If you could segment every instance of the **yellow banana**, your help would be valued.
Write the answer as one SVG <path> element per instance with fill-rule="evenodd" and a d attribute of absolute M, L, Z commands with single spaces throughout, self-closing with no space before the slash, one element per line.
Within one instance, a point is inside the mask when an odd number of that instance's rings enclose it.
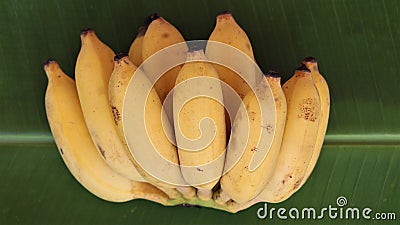
<path fill-rule="evenodd" d="M 286 120 L 286 102 L 284 94 L 281 87 L 279 74 L 273 71 L 269 71 L 261 82 L 256 86 L 255 93 L 250 90 L 243 100 L 244 107 L 240 108 L 237 113 L 226 157 L 226 166 L 233 162 L 228 162 L 242 153 L 242 148 L 241 143 L 246 143 L 244 151 L 240 158 L 228 172 L 222 176 L 220 183 L 221 190 L 215 200 L 218 203 L 224 203 L 229 199 L 223 196 L 226 196 L 238 203 L 245 203 L 256 197 L 264 188 L 275 170 L 275 166 L 280 149 Z M 266 155 L 259 167 L 254 170 L 250 170 L 250 163 L 257 153 L 266 150 Z M 272 114 L 276 117 L 271 119 Z M 272 120 L 276 118 L 276 121 Z"/>
<path fill-rule="evenodd" d="M 162 17 L 157 14 L 152 14 L 154 15 L 149 16 L 146 23 L 148 27 L 146 31 L 143 39 L 142 48 L 142 56 L 144 61 L 157 52 L 167 47 L 178 43 L 185 42 L 184 38 L 178 30 L 171 24 Z M 155 88 L 160 98 L 163 103 L 167 95 L 174 86 L 175 85 L 175 81 L 181 67 L 181 64 L 167 71 L 163 74 L 155 84 Z M 153 73 L 153 64 L 148 66 L 144 66 L 144 72 L 148 75 Z M 165 61 L 169 61 L 166 58 Z"/>
<path fill-rule="evenodd" d="M 187 60 L 178 75 L 173 94 L 173 113 L 176 139 L 178 147 L 178 152 L 182 173 L 186 181 L 191 185 L 197 188 L 197 195 L 202 200 L 209 200 L 212 195 L 212 189 L 219 180 L 222 173 L 225 155 L 226 139 L 226 135 L 224 113 L 224 106 L 217 100 L 223 100 L 221 84 L 217 73 L 210 63 L 192 60 L 204 60 L 205 56 L 203 50 L 193 51 L 188 53 Z"/>
<path fill-rule="evenodd" d="M 109 80 L 108 88 L 109 100 L 115 126 L 117 130 L 117 133 L 122 141 L 126 144 L 125 141 L 125 136 L 123 130 L 122 117 L 122 113 L 123 103 L 125 95 L 126 89 L 130 80 L 137 68 L 129 59 L 125 54 L 119 54 L 114 57 L 114 68 Z"/>
<path fill-rule="evenodd" d="M 76 64 L 75 72 L 77 89 L 84 117 L 91 136 L 97 148 L 108 165 L 114 170 L 120 174 L 132 180 L 143 181 L 143 179 L 138 172 L 130 160 L 128 151 L 120 139 L 114 126 L 114 120 L 109 105 L 108 87 L 109 79 L 114 67 L 113 59 L 115 54 L 109 47 L 99 40 L 94 31 L 90 29 L 85 29 L 81 34 L 82 46 Z"/>
<path fill-rule="evenodd" d="M 145 112 L 147 116 L 145 121 L 147 130 L 143 133 L 134 133 L 141 138 L 147 138 L 147 134 L 156 146 L 155 146 L 161 155 L 171 162 L 178 164 L 178 157 L 176 147 L 168 141 L 167 137 L 164 133 L 163 125 L 160 117 L 162 109 L 162 105 L 156 92 L 151 86 L 145 75 L 141 76 L 137 76 L 135 82 L 140 82 L 140 87 L 151 88 L 151 91 L 147 99 Z M 129 59 L 127 55 L 123 54 L 119 54 L 114 57 L 115 64 L 114 69 L 111 75 L 109 83 L 109 93 L 111 109 L 114 116 L 114 121 L 119 135 L 124 144 L 126 144 L 122 121 L 123 103 L 128 85 L 137 68 Z M 158 179 L 150 174 L 132 157 L 131 159 L 137 170 L 145 180 L 164 191 L 172 199 L 179 197 L 179 192 L 174 189 L 178 186 L 170 184 Z M 193 198 L 196 194 L 194 189 L 189 187 L 183 187 L 179 190 L 183 190 L 184 197 L 189 198 Z M 145 95 L 147 91 L 139 89 L 135 89 L 136 93 L 140 95 Z M 138 104 L 131 102 L 134 106 L 138 108 L 137 113 L 141 113 L 142 107 Z M 154 166 L 161 166 L 154 161 L 149 161 L 148 164 Z M 178 167 L 175 172 L 176 176 L 182 176 Z M 132 115 L 132 120 L 136 119 L 140 120 L 139 115 Z M 144 149 L 140 149 L 137 151 L 144 151 Z M 133 144 L 134 149 L 137 146 Z M 141 71 L 137 71 L 139 74 Z"/>
<path fill-rule="evenodd" d="M 104 161 L 92 140 L 86 125 L 76 89 L 75 82 L 63 72 L 55 61 L 49 60 L 44 67 L 46 73 L 49 80 L 45 97 L 46 112 L 50 127 L 62 158 L 72 174 L 78 181 L 83 186 L 90 192 L 96 196 L 102 199 L 113 202 L 123 202 L 139 198 L 150 200 L 165 205 L 167 204 L 168 197 L 162 192 L 153 186 L 147 183 L 132 181 L 113 171 Z"/>
<path fill-rule="evenodd" d="M 314 57 L 307 57 L 303 59 L 303 62 L 311 72 L 311 75 L 319 94 L 321 104 L 320 115 L 320 122 L 318 130 L 317 138 L 316 142 L 310 163 L 306 171 L 305 177 L 301 183 L 300 187 L 305 183 L 311 174 L 316 164 L 320 154 L 321 149 L 323 144 L 326 131 L 328 125 L 330 106 L 330 97 L 328 84 L 324 78 L 319 72 L 318 68 L 317 61 Z"/>
<path fill-rule="evenodd" d="M 272 202 L 280 202 L 285 200 L 298 190 L 302 181 L 305 177 L 306 171 L 311 159 L 317 138 L 317 134 L 320 121 L 320 97 L 312 79 L 310 70 L 303 64 L 295 72 L 295 73 L 283 86 L 283 90 L 286 98 L 287 106 L 287 118 L 285 127 L 280 151 L 275 170 L 272 177 L 268 181 L 266 186 L 257 199 L 261 201 Z"/>
<path fill-rule="evenodd" d="M 249 39 L 245 32 L 236 22 L 231 13 L 224 11 L 217 15 L 216 20 L 216 24 L 214 29 L 209 37 L 209 41 L 214 41 L 223 43 L 231 46 L 241 51 L 254 61 L 254 57 L 252 47 Z M 242 99 L 250 90 L 250 86 L 246 83 L 250 81 L 250 85 L 254 85 L 256 78 L 249 79 L 249 77 L 245 80 L 235 72 L 225 66 L 217 64 L 213 64 L 220 77 L 221 80 L 225 82 L 235 90 Z M 232 55 L 228 53 L 224 49 L 207 44 L 206 55 L 210 60 L 215 58 L 220 59 L 222 58 L 227 61 L 236 61 L 237 54 Z M 229 137 L 231 130 L 231 125 L 230 120 L 233 120 L 235 115 L 229 115 L 233 118 L 229 118 L 229 116 L 226 112 L 227 137 Z M 226 93 L 224 93 L 224 97 L 227 98 Z"/>
<path fill-rule="evenodd" d="M 217 16 L 216 21 L 216 25 L 213 31 L 209 37 L 209 41 L 215 41 L 224 43 L 236 48 L 244 53 L 248 56 L 254 61 L 254 57 L 252 47 L 249 39 L 245 32 L 236 22 L 234 18 L 231 13 L 224 11 Z M 249 85 L 237 74 L 233 71 L 224 66 L 213 64 L 218 73 L 220 77 L 220 79 L 230 85 L 239 95 L 242 99 L 247 94 L 250 89 Z M 219 54 L 224 57 L 232 57 L 221 52 L 212 52 L 206 49 L 206 55 L 208 58 L 210 54 Z"/>
<path fill-rule="evenodd" d="M 146 31 L 147 27 L 146 26 L 142 26 L 140 27 L 139 28 L 138 33 L 131 45 L 129 51 L 129 57 L 131 61 L 132 61 L 134 65 L 139 66 L 143 62 L 142 51 L 142 47 L 144 35 Z"/>

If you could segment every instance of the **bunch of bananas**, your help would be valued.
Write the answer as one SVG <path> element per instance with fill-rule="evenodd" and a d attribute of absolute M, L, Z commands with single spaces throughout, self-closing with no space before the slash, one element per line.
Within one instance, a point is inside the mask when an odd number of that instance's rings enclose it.
<path fill-rule="evenodd" d="M 115 54 L 112 49 L 102 42 L 91 29 L 84 29 L 81 33 L 81 49 L 77 58 L 75 72 L 75 81 L 63 72 L 56 61 L 48 60 L 44 66 L 48 79 L 45 103 L 48 121 L 61 156 L 73 176 L 90 192 L 102 199 L 113 202 L 124 202 L 139 198 L 156 202 L 166 206 L 181 205 L 198 205 L 233 212 L 239 211 L 259 202 L 280 202 L 287 199 L 303 186 L 315 167 L 323 142 L 328 122 L 330 103 L 329 90 L 326 82 L 318 70 L 316 58 L 310 57 L 304 58 L 301 65 L 290 79 L 282 85 L 278 72 L 270 71 L 263 75 L 253 74 L 254 86 L 231 68 L 205 60 L 216 55 L 231 60 L 233 56 L 226 52 L 207 50 L 185 49 L 186 62 L 169 69 L 153 85 L 149 76 L 169 59 L 165 58 L 145 67 L 145 62 L 161 50 L 179 43 L 185 43 L 184 38 L 174 26 L 156 13 L 147 18 L 130 47 L 129 54 Z M 240 51 L 255 63 L 252 47 L 248 37 L 229 12 L 222 12 L 216 16 L 216 25 L 209 38 L 209 42 L 222 43 Z M 228 114 L 224 106 L 229 96 L 222 83 L 229 85 L 242 102 L 234 114 Z M 149 141 L 163 159 L 171 164 L 163 164 L 143 146 Z M 206 145 L 196 148 L 196 141 L 206 135 L 212 138 Z M 169 95 L 172 99 L 171 107 L 172 115 L 168 115 L 164 106 Z M 141 123 L 147 128 L 144 133 L 140 128 Z M 162 177 L 155 175 L 155 171 L 163 173 Z M 128 101 L 133 107 L 124 106 Z M 251 164 L 258 160 L 257 167 Z M 130 81 L 135 77 L 135 85 Z M 197 78 L 204 78 L 192 83 Z"/>

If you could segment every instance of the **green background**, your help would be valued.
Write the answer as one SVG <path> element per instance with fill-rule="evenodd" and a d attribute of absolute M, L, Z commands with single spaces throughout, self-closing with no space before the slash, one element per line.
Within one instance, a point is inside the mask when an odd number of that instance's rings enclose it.
<path fill-rule="evenodd" d="M 326 139 L 317 167 L 306 185 L 290 199 L 280 204 L 269 204 L 269 207 L 280 207 L 291 208 L 314 207 L 318 209 L 331 205 L 336 206 L 336 199 L 340 196 L 345 196 L 350 207 L 370 207 L 375 212 L 395 212 L 400 218 L 400 121 L 398 117 L 400 106 L 400 2 L 395 0 L 364 1 L 360 0 L 307 0 L 303 1 L 291 0 L 214 1 L 208 0 L 186 1 L 182 0 L 160 1 L 131 0 L 115 1 L 73 0 L 69 1 L 43 0 L 2 0 L 0 6 L 0 224 L 219 224 L 285 224 L 292 222 L 308 224 L 395 224 L 399 221 L 357 220 L 334 220 L 327 218 L 320 220 L 259 220 L 255 215 L 261 203 L 234 215 L 207 208 L 164 207 L 144 200 L 137 200 L 121 204 L 109 203 L 95 197 L 85 190 L 70 174 L 59 156 L 47 123 L 44 106 L 44 96 L 47 80 L 41 65 L 50 57 L 56 59 L 67 74 L 73 75 L 75 62 L 80 46 L 79 32 L 84 27 L 92 27 L 101 39 L 117 52 L 126 52 L 144 18 L 154 12 L 158 12 L 178 28 L 187 40 L 207 39 L 215 24 L 215 16 L 220 10 L 229 9 L 251 39 L 257 62 L 264 71 L 273 69 L 281 73 L 284 81 L 291 76 L 303 57 L 311 55 L 318 59 L 320 69 L 329 84 L 331 93 L 331 113 Z"/>

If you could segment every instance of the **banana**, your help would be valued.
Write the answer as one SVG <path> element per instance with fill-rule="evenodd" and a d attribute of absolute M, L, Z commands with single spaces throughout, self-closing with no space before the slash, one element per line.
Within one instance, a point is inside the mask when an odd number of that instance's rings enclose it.
<path fill-rule="evenodd" d="M 141 133 L 135 132 L 135 135 L 141 139 L 146 138 L 148 133 L 150 138 L 161 155 L 171 162 L 179 164 L 178 160 L 177 149 L 172 143 L 170 143 L 163 131 L 163 125 L 161 119 L 162 106 L 156 91 L 151 86 L 145 75 L 141 76 L 136 76 L 135 82 L 140 83 L 140 87 L 152 89 L 148 97 L 146 104 L 146 132 Z M 123 104 L 128 85 L 137 68 L 129 59 L 129 57 L 125 54 L 119 54 L 114 57 L 115 64 L 114 69 L 111 75 L 109 83 L 109 89 L 110 104 L 114 117 L 114 121 L 119 135 L 124 144 L 126 144 L 122 121 Z M 145 180 L 154 185 L 165 192 L 170 198 L 174 199 L 180 196 L 179 192 L 175 189 L 177 186 L 170 184 L 158 179 L 147 172 L 134 157 L 130 158 L 138 171 Z M 194 188 L 186 187 L 180 187 L 180 189 L 183 193 L 185 198 L 192 198 L 196 195 Z M 143 109 L 140 105 L 132 102 L 137 108 L 136 113 L 141 113 Z M 140 95 L 144 95 L 146 90 L 136 89 L 136 93 Z M 130 117 L 133 120 L 142 120 L 137 114 Z M 154 161 L 149 161 L 148 165 L 161 166 Z M 175 172 L 176 176 L 182 176 L 178 167 Z M 138 145 L 132 144 L 133 148 Z M 143 149 L 139 149 L 138 151 L 143 151 Z M 141 71 L 137 71 L 139 74 Z"/>
<path fill-rule="evenodd" d="M 261 82 L 256 86 L 255 93 L 250 90 L 243 100 L 244 107 L 240 108 L 235 119 L 231 137 L 227 152 L 226 160 L 226 164 L 235 163 L 233 167 L 223 175 L 220 182 L 221 190 L 219 193 L 220 198 L 216 197 L 215 201 L 220 204 L 225 204 L 228 197 L 238 203 L 245 203 L 256 197 L 264 188 L 275 170 L 275 164 L 280 150 L 286 119 L 286 102 L 284 94 L 281 87 L 279 74 L 273 71 L 269 71 Z M 267 151 L 266 155 L 259 167 L 254 170 L 250 170 L 250 164 L 253 158 L 257 157 L 255 153 L 260 151 Z M 240 159 L 236 162 L 228 162 L 234 158 L 241 154 Z M 244 153 L 242 149 L 241 143 L 245 143 Z M 275 114 L 276 122 L 270 118 Z"/>
<path fill-rule="evenodd" d="M 138 66 L 143 62 L 142 53 L 142 47 L 144 35 L 146 31 L 147 27 L 146 26 L 142 26 L 138 28 L 138 33 L 131 45 L 129 51 L 129 57 L 131 61 L 132 61 L 134 65 Z"/>
<path fill-rule="evenodd" d="M 245 32 L 236 22 L 232 14 L 226 11 L 224 11 L 216 16 L 216 24 L 214 29 L 209 37 L 209 41 L 214 41 L 223 43 L 231 46 L 241 51 L 254 61 L 255 61 L 251 43 Z M 213 64 L 214 67 L 218 73 L 222 81 L 225 82 L 235 90 L 242 99 L 250 90 L 250 86 L 255 84 L 256 78 L 250 76 L 245 80 L 235 72 L 223 65 Z M 209 44 L 207 45 L 206 54 L 207 58 L 212 59 L 223 59 L 227 61 L 236 61 L 237 54 L 229 54 L 218 46 L 213 47 L 213 45 Z M 229 137 L 231 130 L 231 120 L 235 119 L 235 115 L 228 115 L 226 112 L 227 137 Z M 224 93 L 224 98 L 227 99 L 227 93 Z M 257 74 L 255 73 L 249 72 L 252 74 Z"/>
<path fill-rule="evenodd" d="M 185 42 L 183 37 L 179 31 L 171 24 L 162 17 L 157 14 L 153 14 L 147 18 L 147 20 L 145 23 L 148 27 L 143 38 L 142 49 L 142 56 L 144 61 L 157 52 L 169 46 L 179 43 Z M 155 84 L 155 88 L 160 98 L 163 103 L 167 95 L 174 86 L 175 85 L 175 81 L 181 67 L 181 64 L 167 71 L 159 79 Z M 148 65 L 143 67 L 143 69 L 147 76 L 153 74 L 153 65 Z M 159 62 L 161 66 L 165 62 Z M 167 60 L 164 58 L 165 61 L 169 61 Z"/>
<path fill-rule="evenodd" d="M 226 11 L 224 11 L 217 15 L 216 20 L 216 24 L 214 29 L 210 35 L 209 40 L 223 43 L 231 46 L 243 52 L 254 61 L 255 61 L 251 43 L 247 35 L 243 29 L 238 25 L 234 18 L 232 14 Z M 214 66 L 220 76 L 220 79 L 228 84 L 243 98 L 250 90 L 250 88 L 244 80 L 233 71 L 223 66 L 214 64 Z M 206 49 L 206 55 L 208 58 L 212 54 L 219 54 L 225 57 L 231 57 L 228 55 L 226 55 L 220 52 L 214 52 L 214 49 Z"/>
<path fill-rule="evenodd" d="M 90 29 L 84 29 L 81 34 L 81 40 L 82 44 L 80 52 L 77 59 L 75 71 L 76 83 L 78 94 L 85 120 L 91 136 L 97 148 L 108 165 L 115 171 L 131 180 L 140 181 L 144 181 L 132 163 L 129 157 L 129 152 L 121 141 L 114 126 L 114 120 L 109 105 L 108 87 L 109 79 L 114 67 L 113 59 L 115 54 L 109 47 L 99 40 L 94 31 Z"/>
<path fill-rule="evenodd" d="M 200 199 L 205 201 L 211 199 L 212 195 L 212 189 L 217 183 L 222 174 L 225 155 L 226 139 L 226 135 L 224 113 L 224 108 L 221 101 L 223 101 L 221 85 L 219 79 L 218 74 L 210 63 L 195 60 L 204 60 L 205 56 L 202 50 L 188 52 L 187 61 L 183 66 L 178 75 L 173 93 L 173 115 L 178 152 L 182 173 L 186 181 L 191 185 L 197 188 L 197 195 Z"/>
<path fill-rule="evenodd" d="M 287 106 L 287 117 L 280 151 L 275 170 L 272 177 L 268 181 L 263 191 L 256 198 L 261 201 L 272 202 L 274 203 L 284 201 L 300 188 L 301 182 L 305 179 L 305 175 L 315 147 L 320 120 L 320 99 L 317 88 L 315 86 L 309 69 L 303 63 L 295 72 L 293 76 L 283 85 L 283 90 L 286 98 Z"/>
<path fill-rule="evenodd" d="M 121 141 L 126 145 L 122 121 L 122 113 L 123 103 L 125 95 L 126 89 L 131 78 L 134 74 L 137 68 L 129 59 L 125 54 L 120 53 L 114 57 L 114 67 L 113 71 L 110 76 L 108 87 L 108 91 L 109 101 L 114 122 L 116 129 Z"/>
<path fill-rule="evenodd" d="M 50 127 L 61 156 L 66 165 L 72 174 L 78 181 L 83 186 L 90 192 L 96 196 L 102 199 L 113 202 L 123 202 L 139 198 L 150 200 L 166 206 L 168 197 L 162 192 L 153 186 L 147 183 L 132 181 L 113 171 L 104 161 L 92 140 L 85 122 L 74 81 L 62 71 L 57 62 L 50 60 L 45 64 L 44 69 L 49 80 L 45 96 L 46 113 Z"/>
<path fill-rule="evenodd" d="M 330 97 L 328 84 L 324 78 L 319 72 L 318 68 L 317 61 L 314 57 L 305 57 L 302 63 L 306 65 L 309 70 L 311 71 L 311 75 L 320 97 L 321 106 L 320 113 L 320 122 L 318 130 L 317 138 L 313 153 L 304 178 L 299 187 L 303 186 L 311 174 L 316 164 L 320 154 L 321 149 L 323 144 L 326 131 L 328 125 L 330 106 Z"/>

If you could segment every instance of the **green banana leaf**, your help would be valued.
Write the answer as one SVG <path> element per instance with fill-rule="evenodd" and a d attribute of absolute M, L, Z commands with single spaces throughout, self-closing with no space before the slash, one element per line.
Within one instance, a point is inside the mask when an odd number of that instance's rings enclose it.
<path fill-rule="evenodd" d="M 400 2 L 395 0 L 366 1 L 356 0 L 284 1 L 268 0 L 214 1 L 208 0 L 188 1 L 180 0 L 160 1 L 128 0 L 106 1 L 84 0 L 59 1 L 2 0 L 0 4 L 0 178 L 0 224 L 182 224 L 186 225 L 229 224 L 400 224 L 400 121 L 397 117 L 400 111 Z M 321 219 L 279 219 L 275 213 L 273 218 L 259 219 L 256 214 L 265 204 L 260 203 L 236 214 L 231 214 L 213 209 L 192 207 L 165 207 L 143 200 L 117 204 L 101 200 L 86 191 L 72 176 L 63 163 L 52 138 L 45 114 L 44 97 L 47 81 L 41 65 L 50 57 L 55 58 L 68 75 L 73 76 L 75 62 L 80 46 L 79 32 L 84 27 L 92 27 L 101 39 L 117 52 L 126 52 L 144 18 L 155 11 L 177 26 L 187 40 L 207 39 L 215 24 L 215 15 L 222 10 L 229 10 L 251 39 L 257 62 L 263 71 L 273 69 L 281 73 L 284 81 L 289 78 L 303 57 L 311 55 L 318 59 L 320 70 L 329 84 L 331 93 L 331 112 L 327 134 L 320 159 L 312 175 L 303 188 L 287 201 L 277 204 L 267 204 L 268 208 L 284 209 L 313 207 L 317 210 L 330 206 L 340 208 L 337 204 L 338 197 L 346 197 L 347 207 L 372 208 L 371 219 L 333 219 L 326 215 Z M 376 213 L 395 215 L 396 219 L 379 220 Z"/>

